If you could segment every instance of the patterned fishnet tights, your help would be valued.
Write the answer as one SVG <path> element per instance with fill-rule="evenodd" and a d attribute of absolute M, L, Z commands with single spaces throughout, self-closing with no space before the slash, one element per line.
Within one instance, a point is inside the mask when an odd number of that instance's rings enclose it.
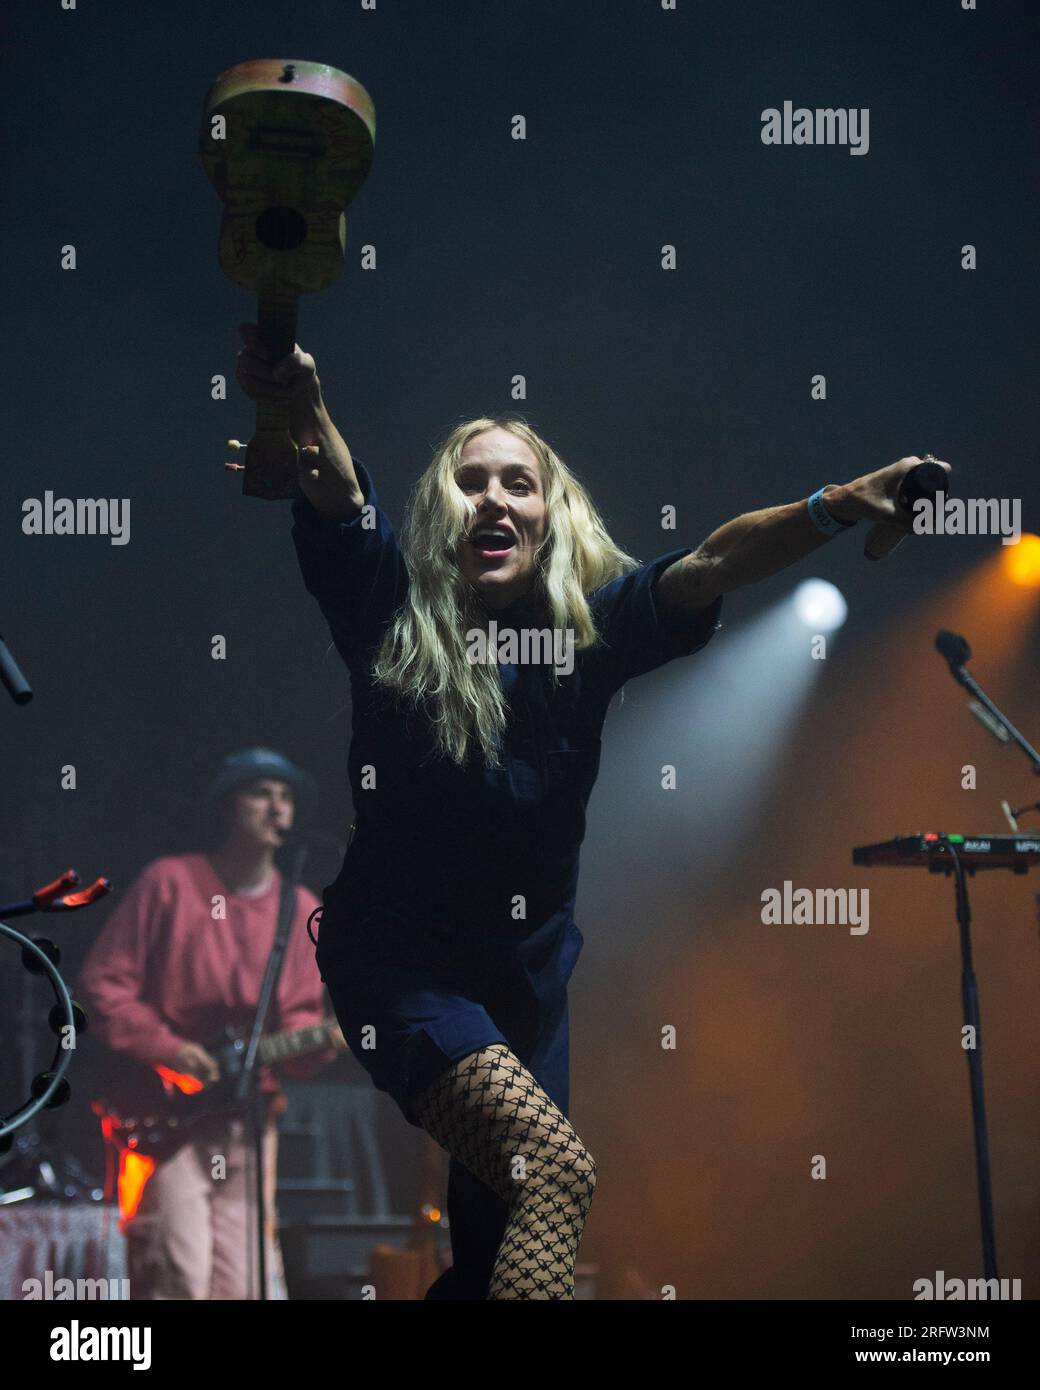
<path fill-rule="evenodd" d="M 415 1099 L 415 1114 L 434 1139 L 473 1174 L 503 1198 L 509 1209 L 509 1219 L 495 1263 L 487 1297 L 494 1300 L 541 1299 L 569 1300 L 574 1298 L 574 1262 L 596 1183 L 596 1165 L 566 1118 L 513 1053 L 504 1044 L 494 1044 L 457 1062 Z"/>

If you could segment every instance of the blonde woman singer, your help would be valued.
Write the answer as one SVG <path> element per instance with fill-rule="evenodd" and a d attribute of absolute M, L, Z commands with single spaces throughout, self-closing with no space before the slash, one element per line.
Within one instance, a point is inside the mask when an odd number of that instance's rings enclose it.
<path fill-rule="evenodd" d="M 895 495 L 915 456 L 805 499 L 738 516 L 694 549 L 680 547 L 642 565 L 613 542 L 587 491 L 549 444 L 519 417 L 472 419 L 452 429 L 415 486 L 399 541 L 379 503 L 373 479 L 348 448 L 326 410 L 313 357 L 298 348 L 278 364 L 268 364 L 255 325 L 243 325 L 237 380 L 250 398 L 287 397 L 296 443 L 318 447 L 302 460 L 292 531 L 306 587 L 317 600 L 352 679 L 353 729 L 348 765 L 357 822 L 340 875 L 325 891 L 317 959 L 350 1047 L 377 1087 L 391 1094 L 410 1123 L 428 1131 L 451 1155 L 448 1201 L 454 1264 L 426 1294 L 432 1299 L 573 1299 L 575 1258 L 597 1179 L 594 1160 L 568 1120 L 568 981 L 583 942 L 573 917 L 586 806 L 598 772 L 601 730 L 610 700 L 627 681 L 704 647 L 720 624 L 721 595 L 780 571 L 862 520 L 884 524 L 901 538 L 913 525 Z M 481 648 L 473 633 L 505 635 L 555 635 L 544 647 Z"/>

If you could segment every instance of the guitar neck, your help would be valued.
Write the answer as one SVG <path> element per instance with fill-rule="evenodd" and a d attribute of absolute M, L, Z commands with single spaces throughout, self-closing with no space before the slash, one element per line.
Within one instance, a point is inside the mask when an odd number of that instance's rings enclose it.
<path fill-rule="evenodd" d="M 329 1040 L 327 1026 L 323 1023 L 314 1026 L 273 1034 L 261 1040 L 258 1049 L 258 1060 L 264 1064 L 276 1063 L 306 1053 L 320 1050 L 326 1046 Z"/>
<path fill-rule="evenodd" d="M 296 343 L 298 294 L 283 283 L 271 282 L 258 292 L 258 328 L 272 366 L 293 351 Z M 256 432 L 285 432 L 289 430 L 289 407 L 286 401 L 256 400 Z"/>

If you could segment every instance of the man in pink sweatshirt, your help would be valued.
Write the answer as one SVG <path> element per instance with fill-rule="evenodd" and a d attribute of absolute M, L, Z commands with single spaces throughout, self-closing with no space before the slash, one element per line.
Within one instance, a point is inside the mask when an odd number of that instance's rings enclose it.
<path fill-rule="evenodd" d="M 227 757 L 208 794 L 218 822 L 217 847 L 209 852 L 162 857 L 147 865 L 111 914 L 84 962 L 78 989 L 93 1032 L 111 1052 L 113 1078 L 120 1059 L 145 1064 L 206 1084 L 218 1080 L 219 1065 L 206 1046 L 229 1025 L 249 1029 L 277 925 L 282 877 L 272 860 L 291 828 L 299 799 L 313 797 L 314 784 L 307 774 L 272 749 L 251 748 Z M 248 1299 L 258 1295 L 251 1133 L 246 1116 L 212 1115 L 192 1126 L 190 1139 L 158 1163 L 126 1228 L 132 1299 Z M 319 900 L 303 886 L 298 889 L 287 951 L 266 1032 L 310 1027 L 323 1021 L 323 989 L 306 925 Z M 274 1076 L 264 1069 L 261 1084 L 267 1099 L 265 1153 L 268 1296 L 285 1297 L 274 1207 L 278 1115 L 286 1100 Z M 329 1048 L 282 1066 L 296 1077 L 309 1075 L 345 1045 L 334 1025 Z"/>

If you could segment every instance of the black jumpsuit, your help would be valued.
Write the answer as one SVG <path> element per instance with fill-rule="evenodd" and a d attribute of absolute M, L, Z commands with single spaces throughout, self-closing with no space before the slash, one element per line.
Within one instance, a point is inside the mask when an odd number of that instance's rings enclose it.
<path fill-rule="evenodd" d="M 321 517 L 303 497 L 293 503 L 293 535 L 306 587 L 316 597 L 352 679 L 353 732 L 348 761 L 357 825 L 338 878 L 324 892 L 317 960 L 351 1050 L 379 1088 L 390 1094 L 413 1125 L 411 1100 L 453 1062 L 493 1043 L 506 1043 L 565 1115 L 569 1111 L 567 983 L 584 940 L 573 918 L 587 801 L 599 770 L 601 728 L 611 699 L 627 680 L 702 648 L 720 625 L 721 598 L 702 612 L 677 618 L 657 611 L 655 579 L 690 548 L 673 550 L 586 595 L 605 646 L 574 654 L 574 669 L 553 688 L 551 667 L 533 664 L 500 665 L 511 718 L 500 747 L 501 769 L 490 768 L 477 749 L 464 768 L 437 756 L 421 722 L 370 680 L 370 665 L 379 641 L 407 592 L 409 578 L 395 535 L 365 466 L 353 460 L 370 513 L 339 522 Z M 448 1206 L 454 1263 L 427 1297 L 483 1299 L 508 1215 L 503 1200 L 453 1159 L 449 1172 Z M 528 598 L 494 611 L 499 630 L 543 627 Z"/>

